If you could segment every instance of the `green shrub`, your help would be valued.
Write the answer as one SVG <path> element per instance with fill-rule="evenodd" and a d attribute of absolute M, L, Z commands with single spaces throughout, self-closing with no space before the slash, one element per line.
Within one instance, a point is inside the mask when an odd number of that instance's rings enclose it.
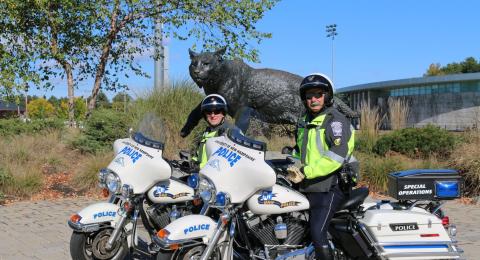
<path fill-rule="evenodd" d="M 425 158 L 431 155 L 436 155 L 443 158 L 447 157 L 455 147 L 455 137 L 447 131 L 433 125 L 429 125 L 423 128 L 409 128 L 393 131 L 393 132 L 380 137 L 374 146 L 373 151 L 380 155 L 384 155 L 389 151 L 395 151 L 413 158 L 420 157 Z"/>
<path fill-rule="evenodd" d="M 355 147 L 354 145 L 355 151 L 356 151 L 368 153 L 372 153 L 373 148 L 375 145 L 377 137 L 376 137 L 369 135 L 365 135 L 360 131 L 359 131 L 355 133 Z"/>
<path fill-rule="evenodd" d="M 6 169 L 2 168 L 0 168 L 0 188 L 5 186 L 9 184 L 13 181 L 13 177 L 12 176 Z"/>
<path fill-rule="evenodd" d="M 45 119 L 35 119 L 28 121 L 24 122 L 18 119 L 0 119 L 0 136 L 8 136 L 22 134 L 24 133 L 29 134 L 38 133 L 45 130 L 63 129 L 64 125 L 63 121 L 60 119 L 50 118 Z"/>
<path fill-rule="evenodd" d="M 124 113 L 113 111 L 115 110 L 103 109 L 96 109 L 87 121 L 84 129 L 79 137 L 72 142 L 73 147 L 78 149 L 83 152 L 92 153 L 111 148 L 114 140 L 128 136 L 128 130 L 130 125 L 128 120 Z"/>
<path fill-rule="evenodd" d="M 383 192 L 387 192 L 387 182 L 388 174 L 393 172 L 412 169 L 438 169 L 447 167 L 445 163 L 437 161 L 436 157 L 432 156 L 425 159 L 413 159 L 398 153 L 390 153 L 385 157 L 370 153 L 358 152 L 354 154 L 360 162 L 360 180 L 369 184 L 371 190 Z"/>

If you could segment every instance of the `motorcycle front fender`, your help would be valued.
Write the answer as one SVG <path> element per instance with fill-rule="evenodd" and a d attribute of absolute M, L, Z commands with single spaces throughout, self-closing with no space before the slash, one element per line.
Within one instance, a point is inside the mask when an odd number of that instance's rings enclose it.
<path fill-rule="evenodd" d="M 77 214 L 81 217 L 79 221 L 73 222 L 70 219 L 68 222 L 69 226 L 73 229 L 80 232 L 91 232 L 100 229 L 100 225 L 101 223 L 103 228 L 106 225 L 110 225 L 111 227 L 115 227 L 115 224 L 119 221 L 120 217 L 119 213 L 121 208 L 116 204 L 105 202 L 100 203 L 92 204 L 81 210 Z"/>
<path fill-rule="evenodd" d="M 162 238 L 156 237 L 154 239 L 157 244 L 163 248 L 167 248 L 173 244 L 188 244 L 193 241 L 197 241 L 200 239 L 206 244 L 213 236 L 217 228 L 217 222 L 211 218 L 203 215 L 189 215 L 180 218 L 172 222 L 164 228 L 168 232 L 167 236 Z"/>

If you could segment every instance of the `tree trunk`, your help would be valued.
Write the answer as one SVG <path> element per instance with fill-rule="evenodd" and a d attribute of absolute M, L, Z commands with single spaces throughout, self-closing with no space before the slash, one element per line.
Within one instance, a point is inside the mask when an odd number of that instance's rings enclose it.
<path fill-rule="evenodd" d="M 107 40 L 103 46 L 102 50 L 102 54 L 96 71 L 95 80 L 87 111 L 87 118 L 89 117 L 95 108 L 97 96 L 104 76 L 106 66 L 112 45 L 113 42 L 120 28 L 117 25 L 117 20 L 118 12 L 120 5 L 120 1 L 116 0 L 115 5 L 112 11 L 110 30 L 108 35 Z"/>
<path fill-rule="evenodd" d="M 72 127 L 76 126 L 75 122 L 74 105 L 75 100 L 74 99 L 74 84 L 72 68 L 70 64 L 66 63 L 64 63 L 64 69 L 66 73 L 67 78 L 68 98 L 68 114 L 69 126 Z"/>
<path fill-rule="evenodd" d="M 103 78 L 105 70 L 106 65 L 111 47 L 111 41 L 109 41 L 110 43 L 105 47 L 104 47 L 101 59 L 97 69 L 94 85 L 92 91 L 88 105 L 87 117 L 89 117 L 93 111 L 96 105 L 96 100 L 101 86 L 101 82 Z"/>

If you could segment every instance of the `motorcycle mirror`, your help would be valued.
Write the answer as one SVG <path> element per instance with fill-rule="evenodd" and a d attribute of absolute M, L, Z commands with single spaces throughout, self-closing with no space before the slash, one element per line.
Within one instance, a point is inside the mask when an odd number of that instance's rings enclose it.
<path fill-rule="evenodd" d="M 286 159 L 287 160 L 289 164 L 294 164 L 295 163 L 295 159 L 293 157 L 289 156 L 287 156 Z"/>
<path fill-rule="evenodd" d="M 179 152 L 179 156 L 181 160 L 185 160 L 189 161 L 191 156 L 191 154 L 189 152 L 182 150 Z"/>
<path fill-rule="evenodd" d="M 282 154 L 287 154 L 291 155 L 293 151 L 293 147 L 289 146 L 284 146 L 281 151 Z"/>

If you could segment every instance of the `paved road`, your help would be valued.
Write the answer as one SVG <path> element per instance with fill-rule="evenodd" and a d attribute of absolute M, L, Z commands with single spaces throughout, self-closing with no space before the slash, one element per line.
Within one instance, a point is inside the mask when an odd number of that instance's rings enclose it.
<path fill-rule="evenodd" d="M 0 260 L 9 259 L 46 259 L 50 260 L 59 259 L 70 259 L 69 250 L 69 242 L 71 231 L 66 222 L 70 215 L 80 209 L 94 202 L 94 201 L 83 198 L 84 199 L 66 199 L 54 201 L 22 202 L 15 203 L 7 206 L 0 206 Z M 445 208 L 452 223 L 456 223 L 458 228 L 458 239 L 467 259 L 477 259 L 476 257 L 480 252 L 480 228 L 477 223 L 480 223 L 480 206 L 463 205 L 455 202 L 448 202 Z M 145 259 L 145 256 L 137 256 L 136 259 Z"/>

